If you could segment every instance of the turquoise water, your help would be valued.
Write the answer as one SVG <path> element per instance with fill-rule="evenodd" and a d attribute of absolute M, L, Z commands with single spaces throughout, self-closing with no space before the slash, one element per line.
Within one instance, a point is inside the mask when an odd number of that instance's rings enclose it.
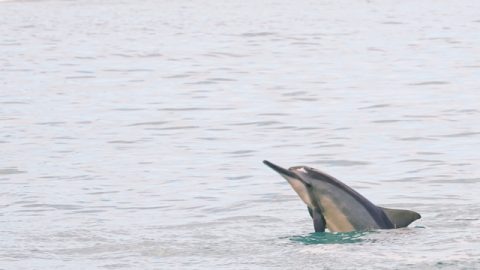
<path fill-rule="evenodd" d="M 365 236 L 370 232 L 351 232 L 341 233 L 319 232 L 314 232 L 316 233 L 311 233 L 307 235 L 298 236 L 294 236 L 290 237 L 290 240 L 295 242 L 302 243 L 306 245 L 331 244 L 340 244 L 359 243 L 364 241 L 363 236 Z"/>
<path fill-rule="evenodd" d="M 480 267 L 480 153 L 480 53 L 480 19 L 478 2 L 425 1 L 418 3 L 387 1 L 204 1 L 4 1 L 0 3 L 0 203 L 0 269 L 446 269 L 474 269 Z M 317 168 L 340 179 L 380 206 L 417 210 L 423 217 L 405 229 L 337 234 L 315 234 L 305 205 L 282 178 L 261 163 L 266 159 L 282 166 L 306 165 Z"/>

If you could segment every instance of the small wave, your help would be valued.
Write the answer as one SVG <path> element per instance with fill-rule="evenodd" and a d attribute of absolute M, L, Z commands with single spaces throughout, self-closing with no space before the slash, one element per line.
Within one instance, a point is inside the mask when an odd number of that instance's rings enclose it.
<path fill-rule="evenodd" d="M 318 164 L 327 164 L 333 166 L 356 166 L 367 165 L 371 163 L 369 162 L 360 161 L 344 160 L 322 160 L 318 161 L 314 161 L 313 163 Z"/>
<path fill-rule="evenodd" d="M 233 126 L 248 126 L 252 125 L 259 126 L 266 126 L 280 124 L 280 122 L 276 121 L 257 121 L 255 122 L 247 122 L 231 124 Z"/>
<path fill-rule="evenodd" d="M 400 138 L 400 140 L 405 141 L 432 141 L 436 140 L 436 139 L 425 137 L 407 137 L 403 138 Z"/>
<path fill-rule="evenodd" d="M 231 108 L 211 108 L 193 107 L 187 107 L 183 108 L 161 108 L 157 110 L 160 111 L 219 111 L 230 110 L 234 110 Z"/>
<path fill-rule="evenodd" d="M 464 132 L 462 133 L 457 133 L 445 135 L 440 136 L 440 137 L 453 138 L 458 137 L 462 137 L 473 136 L 480 135 L 480 132 Z"/>
<path fill-rule="evenodd" d="M 137 142 L 138 141 L 134 141 L 120 140 L 115 140 L 113 141 L 108 141 L 108 143 L 113 144 L 133 144 Z"/>
<path fill-rule="evenodd" d="M 252 37 L 265 36 L 269 36 L 277 34 L 273 32 L 248 32 L 246 33 L 241 34 L 241 36 L 246 37 Z"/>
<path fill-rule="evenodd" d="M 0 169 L 0 175 L 17 174 L 21 174 L 26 173 L 26 171 L 22 171 L 15 168 L 6 168 L 4 169 Z"/>
<path fill-rule="evenodd" d="M 374 105 L 363 107 L 358 108 L 361 110 L 372 109 L 383 108 L 392 106 L 389 104 L 377 104 L 375 105 Z"/>
<path fill-rule="evenodd" d="M 416 163 L 443 163 L 443 161 L 442 160 L 438 160 L 422 159 L 406 159 L 408 160 L 403 160 L 400 162 L 409 163 L 413 163 L 411 162 Z"/>
<path fill-rule="evenodd" d="M 95 76 L 86 75 L 84 76 L 66 76 L 65 79 L 93 79 L 97 77 Z"/>
<path fill-rule="evenodd" d="M 64 204 L 47 204 L 36 203 L 32 204 L 27 204 L 22 206 L 22 207 L 27 208 L 40 208 L 47 209 L 66 210 L 73 210 L 82 209 L 82 207 L 78 205 Z"/>
<path fill-rule="evenodd" d="M 399 25 L 404 24 L 403 22 L 391 21 L 384 21 L 386 22 L 382 22 L 382 24 L 393 25 Z"/>
<path fill-rule="evenodd" d="M 128 125 L 131 126 L 145 126 L 158 125 L 162 125 L 168 122 L 164 121 L 153 121 L 151 122 L 141 122 Z"/>
<path fill-rule="evenodd" d="M 374 123 L 392 123 L 401 122 L 405 120 L 398 120 L 392 119 L 390 120 L 376 120 L 371 122 Z"/>
<path fill-rule="evenodd" d="M 409 85 L 417 86 L 434 85 L 443 85 L 450 84 L 449 82 L 443 81 L 424 81 L 426 82 L 423 82 L 413 83 Z"/>

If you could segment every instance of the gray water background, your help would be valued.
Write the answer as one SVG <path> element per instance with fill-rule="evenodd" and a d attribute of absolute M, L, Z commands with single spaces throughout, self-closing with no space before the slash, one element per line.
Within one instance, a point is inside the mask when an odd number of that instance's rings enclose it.
<path fill-rule="evenodd" d="M 6 1 L 0 3 L 0 269 L 444 269 L 480 269 L 480 88 L 480 1 L 187 1 L 52 1 Z M 365 233 L 316 235 L 303 204 L 285 181 L 261 163 L 264 158 L 284 166 L 309 165 L 335 176 L 381 206 L 413 209 L 424 216 L 409 228 Z"/>

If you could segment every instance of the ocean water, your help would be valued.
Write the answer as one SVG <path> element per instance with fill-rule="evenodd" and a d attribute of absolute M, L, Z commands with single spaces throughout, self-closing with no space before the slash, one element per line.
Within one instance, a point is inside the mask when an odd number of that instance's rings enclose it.
<path fill-rule="evenodd" d="M 0 10 L 0 269 L 480 269 L 480 4 L 476 1 L 232 1 L 183 0 L 177 1 L 110 1 L 106 0 L 52 1 L 1 1 Z M 325 171 L 348 184 L 377 205 L 411 209 L 422 214 L 422 218 L 404 229 L 317 235 L 304 205 L 283 178 L 262 164 L 264 158 L 283 166 L 306 165 Z"/>

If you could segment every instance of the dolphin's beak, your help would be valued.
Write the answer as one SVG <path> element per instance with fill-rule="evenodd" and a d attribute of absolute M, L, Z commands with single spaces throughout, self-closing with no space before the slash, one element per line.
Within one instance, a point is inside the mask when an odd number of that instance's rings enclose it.
<path fill-rule="evenodd" d="M 278 173 L 282 175 L 291 177 L 296 178 L 298 178 L 295 173 L 292 172 L 288 170 L 274 164 L 266 160 L 264 160 L 263 163 L 271 168 Z"/>

